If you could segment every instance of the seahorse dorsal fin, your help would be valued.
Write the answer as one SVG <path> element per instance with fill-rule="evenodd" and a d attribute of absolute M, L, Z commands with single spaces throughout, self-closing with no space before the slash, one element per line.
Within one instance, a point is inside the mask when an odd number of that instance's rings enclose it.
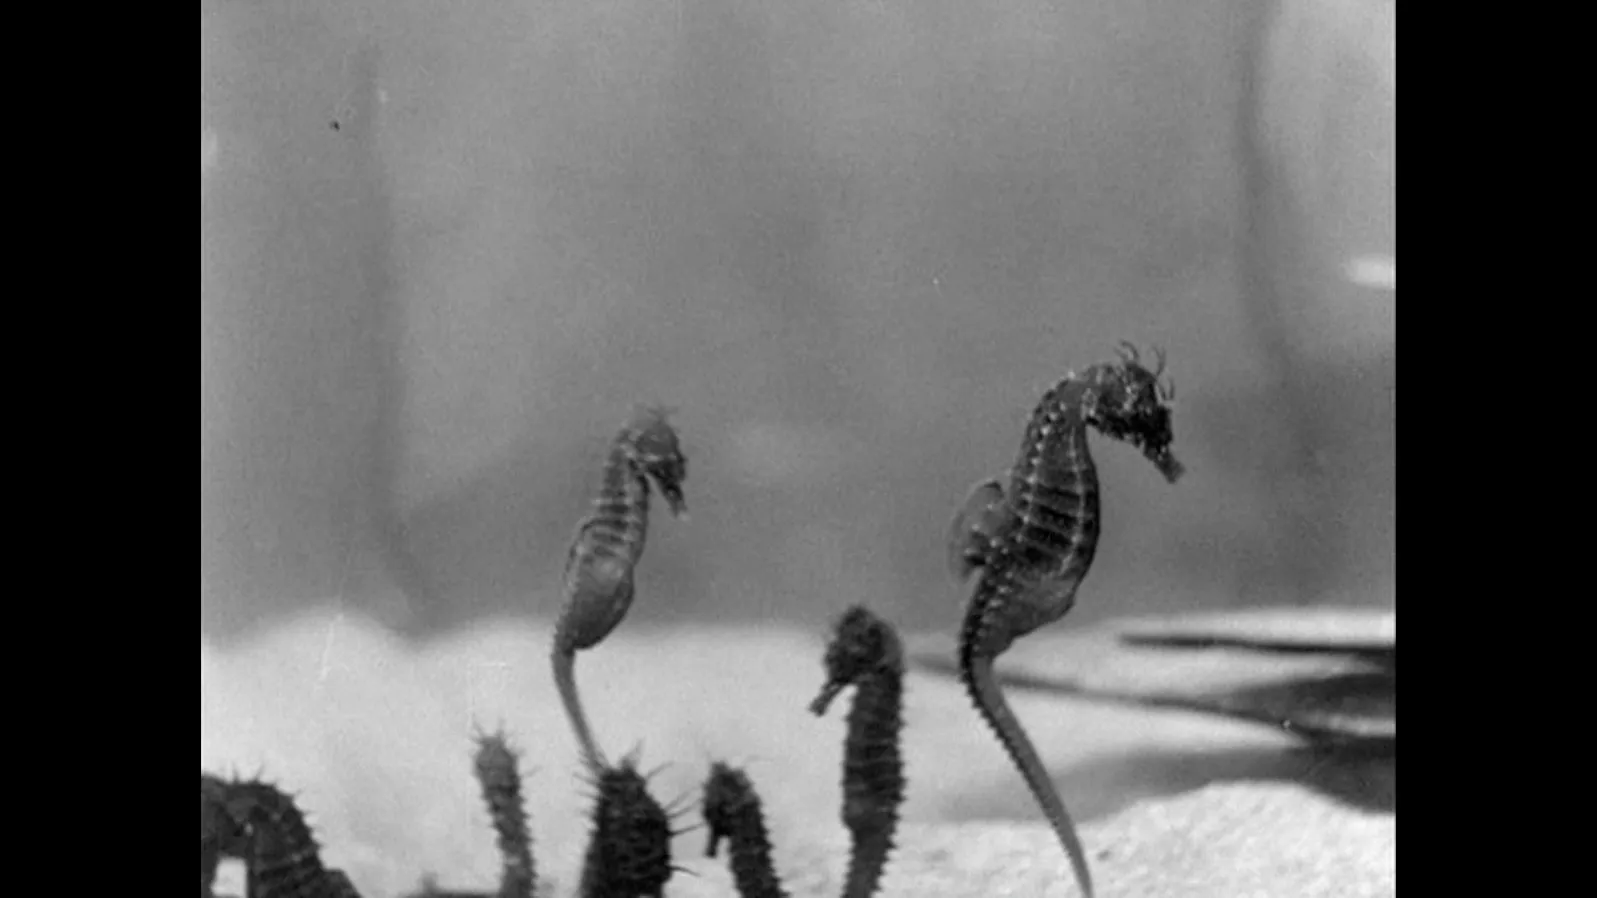
<path fill-rule="evenodd" d="M 956 583 L 964 584 L 985 561 L 987 552 L 1001 519 L 1005 498 L 1002 484 L 996 477 L 976 484 L 953 516 L 949 526 L 946 547 L 948 568 Z"/>
<path fill-rule="evenodd" d="M 569 580 L 573 566 L 576 562 L 586 533 L 593 525 L 593 518 L 589 516 L 582 519 L 578 524 L 568 545 L 565 561 L 562 573 L 563 578 Z"/>

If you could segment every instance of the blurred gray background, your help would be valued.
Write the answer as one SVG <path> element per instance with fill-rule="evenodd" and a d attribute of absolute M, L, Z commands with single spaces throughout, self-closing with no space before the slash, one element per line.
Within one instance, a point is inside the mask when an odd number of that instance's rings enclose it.
<path fill-rule="evenodd" d="M 373 613 L 410 634 L 435 634 L 487 613 L 553 614 L 565 544 L 594 484 L 601 451 L 636 401 L 672 404 L 690 457 L 688 524 L 659 519 L 643 564 L 633 620 L 771 620 L 812 625 L 861 600 L 910 629 L 952 629 L 962 597 L 943 571 L 943 529 L 972 483 L 1009 467 L 1030 405 L 1063 371 L 1109 357 L 1118 339 L 1166 346 L 1178 388 L 1177 447 L 1190 475 L 1172 488 L 1129 448 L 1095 441 L 1105 492 L 1104 542 L 1072 619 L 1259 603 L 1395 603 L 1395 291 L 1350 282 L 1343 268 L 1365 254 L 1395 257 L 1395 0 L 811 0 L 551 0 L 547 2 L 202 2 L 202 633 L 225 639 L 329 600 Z"/>

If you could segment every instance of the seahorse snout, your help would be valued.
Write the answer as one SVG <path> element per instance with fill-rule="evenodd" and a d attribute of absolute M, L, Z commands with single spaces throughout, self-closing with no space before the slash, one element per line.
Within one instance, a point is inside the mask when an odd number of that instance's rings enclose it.
<path fill-rule="evenodd" d="M 1150 454 L 1150 459 L 1170 483 L 1176 483 L 1184 473 L 1185 469 L 1183 464 L 1167 448 Z"/>

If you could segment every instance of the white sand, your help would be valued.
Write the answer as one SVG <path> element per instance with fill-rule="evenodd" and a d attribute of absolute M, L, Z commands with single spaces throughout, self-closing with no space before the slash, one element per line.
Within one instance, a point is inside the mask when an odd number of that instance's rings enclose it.
<path fill-rule="evenodd" d="M 414 651 L 358 619 L 319 614 L 299 620 L 223 656 L 202 641 L 202 769 L 250 774 L 263 764 L 267 776 L 297 793 L 325 847 L 325 860 L 348 871 L 366 898 L 404 895 L 429 871 L 445 886 L 487 888 L 495 881 L 498 859 L 470 767 L 473 726 L 503 724 L 521 750 L 540 875 L 562 883 L 561 895 L 574 883 L 587 837 L 585 786 L 578 779 L 575 749 L 548 677 L 547 628 L 488 623 L 424 651 Z M 644 768 L 670 763 L 654 780 L 656 797 L 695 799 L 712 758 L 744 765 L 762 796 L 780 864 L 794 894 L 834 894 L 847 849 L 837 814 L 843 704 L 822 720 L 804 711 L 821 682 L 821 635 L 761 629 L 632 632 L 623 627 L 610 642 L 578 658 L 578 674 L 597 733 L 614 756 L 642 742 Z M 1107 895 L 1381 895 L 1395 892 L 1395 817 L 1352 812 L 1296 786 L 1231 785 L 1152 803 L 1084 827 L 1100 886 Z M 888 872 L 886 895 L 1073 895 L 1063 857 L 1000 751 L 952 683 L 912 675 L 906 695 L 906 764 L 910 785 L 899 855 Z M 1173 787 L 1124 759 L 1172 753 L 1174 765 L 1204 769 L 1204 758 L 1271 757 L 1286 740 L 1243 725 L 1176 714 L 1154 714 L 1017 695 L 1012 702 L 1042 750 L 1068 804 L 1084 819 Z M 723 861 L 704 860 L 702 831 L 678 838 L 674 860 L 700 874 L 675 876 L 667 892 L 682 896 L 732 895 Z M 681 824 L 699 822 L 691 807 Z"/>

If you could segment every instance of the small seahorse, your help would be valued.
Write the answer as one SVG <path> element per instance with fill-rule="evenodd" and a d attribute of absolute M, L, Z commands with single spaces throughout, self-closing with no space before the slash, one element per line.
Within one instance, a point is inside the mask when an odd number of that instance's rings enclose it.
<path fill-rule="evenodd" d="M 224 858 L 231 858 L 248 862 L 250 854 L 249 830 L 246 822 L 235 819 L 228 806 L 231 784 L 202 771 L 201 779 L 202 785 L 201 818 L 202 822 L 201 855 L 201 898 L 212 898 L 214 883 L 220 862 Z"/>
<path fill-rule="evenodd" d="M 576 688 L 574 666 L 576 652 L 596 646 L 617 627 L 631 606 L 634 594 L 634 571 L 644 550 L 648 526 L 651 480 L 676 518 L 684 518 L 687 510 L 681 487 L 686 477 L 686 460 L 664 410 L 641 406 L 611 442 L 598 492 L 593 499 L 590 513 L 581 521 L 568 551 L 564 572 L 565 603 L 553 638 L 552 667 L 562 702 L 590 771 L 599 771 L 609 766 L 590 729 Z"/>
<path fill-rule="evenodd" d="M 495 898 L 533 898 L 536 890 L 536 870 L 531 849 L 531 838 L 522 793 L 517 754 L 510 746 L 503 732 L 477 735 L 478 748 L 474 758 L 474 768 L 496 835 L 502 862 L 500 886 Z"/>
<path fill-rule="evenodd" d="M 824 659 L 828 679 L 809 710 L 821 716 L 841 690 L 852 684 L 857 687 L 848 718 L 844 755 L 842 820 L 852 835 L 853 847 L 843 895 L 847 898 L 869 898 L 877 891 L 894 839 L 905 788 L 900 742 L 904 670 L 902 644 L 894 629 L 863 606 L 856 605 L 840 616 Z"/>
<path fill-rule="evenodd" d="M 1036 751 L 996 684 L 992 670 L 995 659 L 1019 638 L 1063 617 L 1074 605 L 1077 590 L 1093 561 L 1100 533 L 1099 482 L 1086 437 L 1088 427 L 1140 449 L 1172 484 L 1184 471 L 1170 451 L 1173 385 L 1160 382 L 1165 360 L 1159 351 L 1156 371 L 1141 366 L 1135 347 L 1123 343 L 1120 362 L 1097 364 L 1079 374 L 1070 372 L 1044 395 L 1029 419 L 1021 451 L 1004 487 L 993 480 L 978 486 L 957 513 L 950 532 L 949 557 L 956 577 L 975 578 L 960 633 L 959 660 L 962 681 L 973 704 L 993 730 L 1021 774 L 1068 855 L 1079 887 L 1090 898 L 1094 892 L 1085 852 L 1073 824 Z"/>
<path fill-rule="evenodd" d="M 649 793 L 647 778 L 636 770 L 636 757 L 627 757 L 617 766 L 591 772 L 597 794 L 592 812 L 592 830 L 577 893 L 580 898 L 660 898 L 666 884 L 677 868 L 671 862 L 670 845 L 673 834 L 669 812 Z"/>
<path fill-rule="evenodd" d="M 348 877 L 340 870 L 326 868 L 321 861 L 318 845 L 294 799 L 270 784 L 256 780 L 225 783 L 225 808 L 228 816 L 248 832 L 247 891 L 249 898 L 359 898 Z"/>
<path fill-rule="evenodd" d="M 771 861 L 773 849 L 763 817 L 760 800 L 746 774 L 722 762 L 714 762 L 704 787 L 703 816 L 708 835 L 706 857 L 715 858 L 721 841 L 728 841 L 730 848 L 730 861 L 735 883 L 741 898 L 788 898 Z"/>

